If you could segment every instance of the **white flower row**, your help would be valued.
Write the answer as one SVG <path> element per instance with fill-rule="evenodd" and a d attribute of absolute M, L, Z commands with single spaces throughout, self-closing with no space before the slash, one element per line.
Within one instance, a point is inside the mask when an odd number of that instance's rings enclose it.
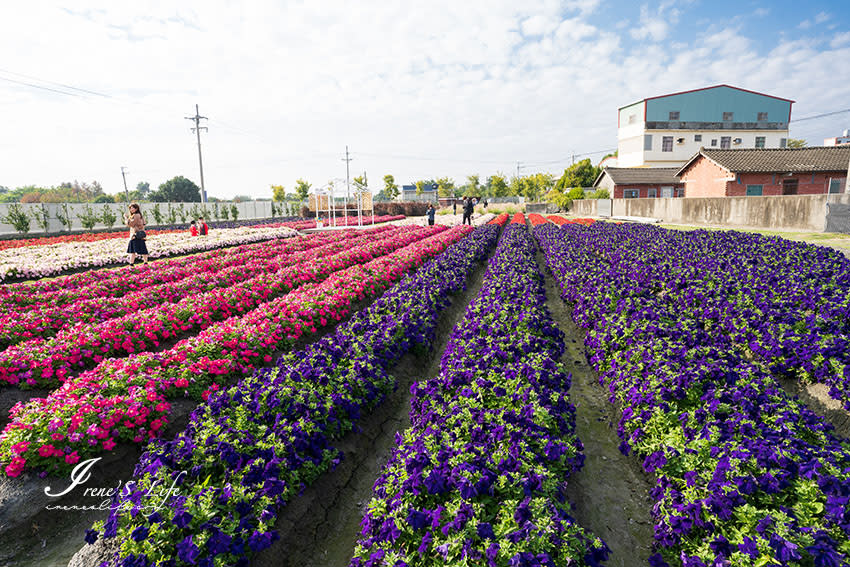
<path fill-rule="evenodd" d="M 127 250 L 129 237 L 108 239 L 91 242 L 68 242 L 42 246 L 31 246 L 0 251 L 0 282 L 16 277 L 35 278 L 51 276 L 74 269 L 99 267 L 129 261 Z M 206 236 L 190 236 L 187 232 L 151 235 L 147 237 L 146 242 L 151 258 L 179 255 L 276 238 L 285 238 L 297 235 L 297 231 L 285 227 L 269 228 L 240 227 L 228 229 L 214 229 Z"/>
<path fill-rule="evenodd" d="M 435 224 L 439 224 L 449 226 L 461 225 L 463 219 L 463 215 L 441 214 L 435 215 Z M 404 225 L 415 225 L 424 226 L 428 224 L 427 216 L 420 216 L 416 217 L 409 217 L 402 220 L 392 222 L 391 224 Z M 473 215 L 472 223 L 475 227 L 486 223 L 493 219 L 495 215 L 491 213 L 485 213 L 483 214 L 477 213 Z"/>

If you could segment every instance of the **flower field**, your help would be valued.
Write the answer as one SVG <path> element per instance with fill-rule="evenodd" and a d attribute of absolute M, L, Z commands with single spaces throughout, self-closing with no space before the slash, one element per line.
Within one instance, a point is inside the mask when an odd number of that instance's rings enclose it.
<path fill-rule="evenodd" d="M 269 552 L 283 564 L 316 564 L 296 555 L 290 563 L 280 535 L 293 526 L 287 514 L 311 487 L 357 485 L 350 530 L 312 535 L 317 553 L 336 537 L 351 567 L 473 565 L 485 567 L 635 565 L 681 567 L 850 566 L 850 441 L 783 386 L 815 383 L 850 411 L 850 261 L 828 249 L 740 232 L 669 231 L 658 227 L 519 213 L 479 216 L 474 226 L 423 226 L 422 218 L 360 230 L 342 229 L 299 236 L 286 222 L 212 231 L 206 239 L 174 234 L 150 235 L 149 246 L 177 256 L 148 264 L 100 270 L 94 255 L 120 243 L 115 258 L 123 257 L 124 239 L 38 243 L 0 252 L 19 262 L 5 277 L 26 279 L 78 269 L 60 277 L 0 285 L 0 393 L 16 395 L 0 438 L 0 506 L 15 487 L 31 487 L 34 479 L 65 479 L 90 458 L 132 454 L 136 469 L 95 518 L 86 522 L 71 552 L 88 543 L 73 566 L 267 565 Z M 574 487 L 591 483 L 606 465 L 587 459 L 599 445 L 634 466 L 643 483 L 598 502 Z M 641 503 L 645 529 L 628 541 L 585 515 L 590 508 L 603 517 L 625 512 L 624 498 Z M 343 468 L 358 438 L 387 435 L 381 453 Z M 598 407 L 611 406 L 612 425 L 582 426 L 603 419 L 586 407 L 588 388 L 599 390 Z M 0 563 L 32 518 L 11 532 L 0 514 Z M 174 413 L 177 403 L 195 408 L 187 422 Z M 590 368 L 572 360 L 582 342 Z M 69 258 L 84 248 L 92 261 L 75 264 Z M 351 476 L 322 485 L 342 468 Z M 164 507 L 161 488 L 174 488 Z"/>
<path fill-rule="evenodd" d="M 847 350 L 833 348 L 846 332 L 847 287 L 850 268 L 846 259 L 825 249 L 739 233 L 681 233 L 644 226 L 595 224 L 591 228 L 542 226 L 535 231 L 565 300 L 574 304 L 574 319 L 589 330 L 586 341 L 589 355 L 611 397 L 623 410 L 618 431 L 624 453 L 634 452 L 657 480 L 653 490 L 656 552 L 649 563 L 657 565 L 847 565 L 850 554 L 850 445 L 799 401 L 785 394 L 774 375 L 792 372 L 802 379 L 829 381 L 835 395 L 844 395 L 846 374 L 814 372 L 820 368 L 845 369 Z"/>

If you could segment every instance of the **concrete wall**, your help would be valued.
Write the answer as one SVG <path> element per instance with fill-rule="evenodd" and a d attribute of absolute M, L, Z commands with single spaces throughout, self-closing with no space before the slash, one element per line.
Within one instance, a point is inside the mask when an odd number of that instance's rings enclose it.
<path fill-rule="evenodd" d="M 112 230 L 120 230 L 125 228 L 123 216 L 127 209 L 125 204 L 82 204 L 38 203 L 36 204 L 19 204 L 20 208 L 30 217 L 30 229 L 28 235 L 35 237 L 46 235 L 44 229 L 34 220 L 37 215 L 48 219 L 47 235 L 69 230 L 66 226 L 58 220 L 58 216 L 67 216 L 71 221 L 70 231 L 84 230 L 79 217 L 87 213 L 87 208 L 100 217 L 105 208 L 110 208 L 117 218 Z M 159 209 L 163 218 L 162 224 L 170 224 L 170 211 L 174 211 L 174 222 L 187 225 L 192 219 L 192 212 L 201 212 L 201 203 L 158 203 Z M 238 220 L 272 218 L 270 201 L 250 201 L 235 204 L 239 212 Z M 0 235 L 14 235 L 19 234 L 12 225 L 5 222 L 10 204 L 0 204 Z M 153 227 L 157 224 L 153 213 L 154 203 L 140 203 L 142 213 L 148 225 Z M 205 216 L 207 220 L 225 220 L 214 215 L 216 203 L 208 203 Z M 226 206 L 229 214 L 232 202 L 217 203 L 219 210 Z M 92 228 L 97 229 L 106 229 L 107 225 L 100 221 Z M 183 211 L 183 217 L 178 213 Z M 228 220 L 232 220 L 230 213 Z"/>
<path fill-rule="evenodd" d="M 656 218 L 663 222 L 679 224 L 725 226 L 732 228 L 759 228 L 779 230 L 798 230 L 824 232 L 826 227 L 827 203 L 850 205 L 850 193 L 835 195 L 811 195 L 744 197 L 669 198 L 645 199 L 613 199 L 612 216 Z M 597 216 L 598 207 L 595 199 L 574 201 L 570 213 L 577 216 Z"/>

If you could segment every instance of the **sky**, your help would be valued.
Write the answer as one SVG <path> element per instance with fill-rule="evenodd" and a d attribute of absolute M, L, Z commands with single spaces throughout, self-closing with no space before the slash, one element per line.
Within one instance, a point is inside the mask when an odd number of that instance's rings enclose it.
<path fill-rule="evenodd" d="M 850 101 L 850 4 L 845 0 L 708 1 L 492 0 L 374 2 L 250 0 L 54 2 L 35 0 L 4 6 L 0 28 L 0 185 L 12 188 L 25 185 L 54 186 L 66 181 L 100 182 L 108 194 L 123 191 L 121 166 L 131 189 L 144 180 L 154 187 L 179 174 L 200 183 L 196 137 L 190 130 L 197 103 L 207 131 L 201 132 L 205 184 L 209 196 L 269 198 L 274 184 L 292 191 L 299 177 L 318 187 L 331 183 L 345 189 L 347 145 L 351 177 L 366 173 L 372 190 L 381 189 L 383 175 L 392 174 L 398 184 L 446 176 L 463 185 L 467 175 L 561 173 L 572 161 L 590 157 L 595 163 L 617 145 L 617 108 L 648 97 L 723 83 L 794 100 L 790 136 L 818 146 L 850 125 Z"/>

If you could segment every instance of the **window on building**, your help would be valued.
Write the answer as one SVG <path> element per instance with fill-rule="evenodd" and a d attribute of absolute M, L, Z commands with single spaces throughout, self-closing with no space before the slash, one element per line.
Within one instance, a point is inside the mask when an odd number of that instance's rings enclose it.
<path fill-rule="evenodd" d="M 779 147 L 782 148 L 786 148 L 787 146 L 787 139 L 785 138 L 781 138 L 780 140 Z"/>
<path fill-rule="evenodd" d="M 720 138 L 720 145 L 721 149 L 730 149 L 731 147 L 731 137 L 729 136 L 724 136 Z"/>
<path fill-rule="evenodd" d="M 837 194 L 841 193 L 844 186 L 846 182 L 846 178 L 830 178 L 828 190 L 829 194 Z"/>
<path fill-rule="evenodd" d="M 787 179 L 782 181 L 782 195 L 796 195 L 798 191 L 798 179 Z"/>
<path fill-rule="evenodd" d="M 624 192 L 624 198 L 628 199 L 637 198 L 639 197 L 639 190 L 637 189 L 625 189 Z"/>
<path fill-rule="evenodd" d="M 716 147 L 717 145 L 717 139 L 712 139 L 711 141 L 711 145 L 712 147 Z"/>
<path fill-rule="evenodd" d="M 663 136 L 662 141 L 662 152 L 673 152 L 673 136 Z"/>
<path fill-rule="evenodd" d="M 653 187 L 649 187 L 647 193 L 647 197 L 650 198 L 656 198 L 657 196 L 657 188 Z"/>
<path fill-rule="evenodd" d="M 723 121 L 732 121 L 734 116 L 734 112 L 723 112 Z"/>
<path fill-rule="evenodd" d="M 684 197 L 685 195 L 685 188 L 683 187 L 676 187 L 674 190 L 674 196 L 677 197 Z"/>
<path fill-rule="evenodd" d="M 757 115 L 757 120 L 760 121 L 767 121 L 768 119 L 768 112 L 758 112 Z"/>
<path fill-rule="evenodd" d="M 670 198 L 674 196 L 674 188 L 670 186 L 666 186 L 668 187 L 662 187 L 661 190 L 661 196 L 665 198 Z"/>
<path fill-rule="evenodd" d="M 644 136 L 644 151 L 651 151 L 652 149 L 652 134 L 648 134 Z"/>
<path fill-rule="evenodd" d="M 702 136 L 701 134 L 698 134 L 694 135 L 694 141 L 697 142 L 701 142 L 702 140 Z"/>
<path fill-rule="evenodd" d="M 746 196 L 762 196 L 763 192 L 763 185 L 759 184 L 755 185 L 746 185 Z"/>
<path fill-rule="evenodd" d="M 637 119 L 637 118 L 635 114 L 631 114 L 628 118 L 628 122 L 629 124 L 633 124 L 636 123 Z"/>
<path fill-rule="evenodd" d="M 765 137 L 761 136 L 757 136 L 755 139 L 755 148 L 765 148 Z"/>
<path fill-rule="evenodd" d="M 678 111 L 670 111 L 669 114 L 669 120 L 672 121 L 678 121 L 680 117 L 680 112 Z"/>

